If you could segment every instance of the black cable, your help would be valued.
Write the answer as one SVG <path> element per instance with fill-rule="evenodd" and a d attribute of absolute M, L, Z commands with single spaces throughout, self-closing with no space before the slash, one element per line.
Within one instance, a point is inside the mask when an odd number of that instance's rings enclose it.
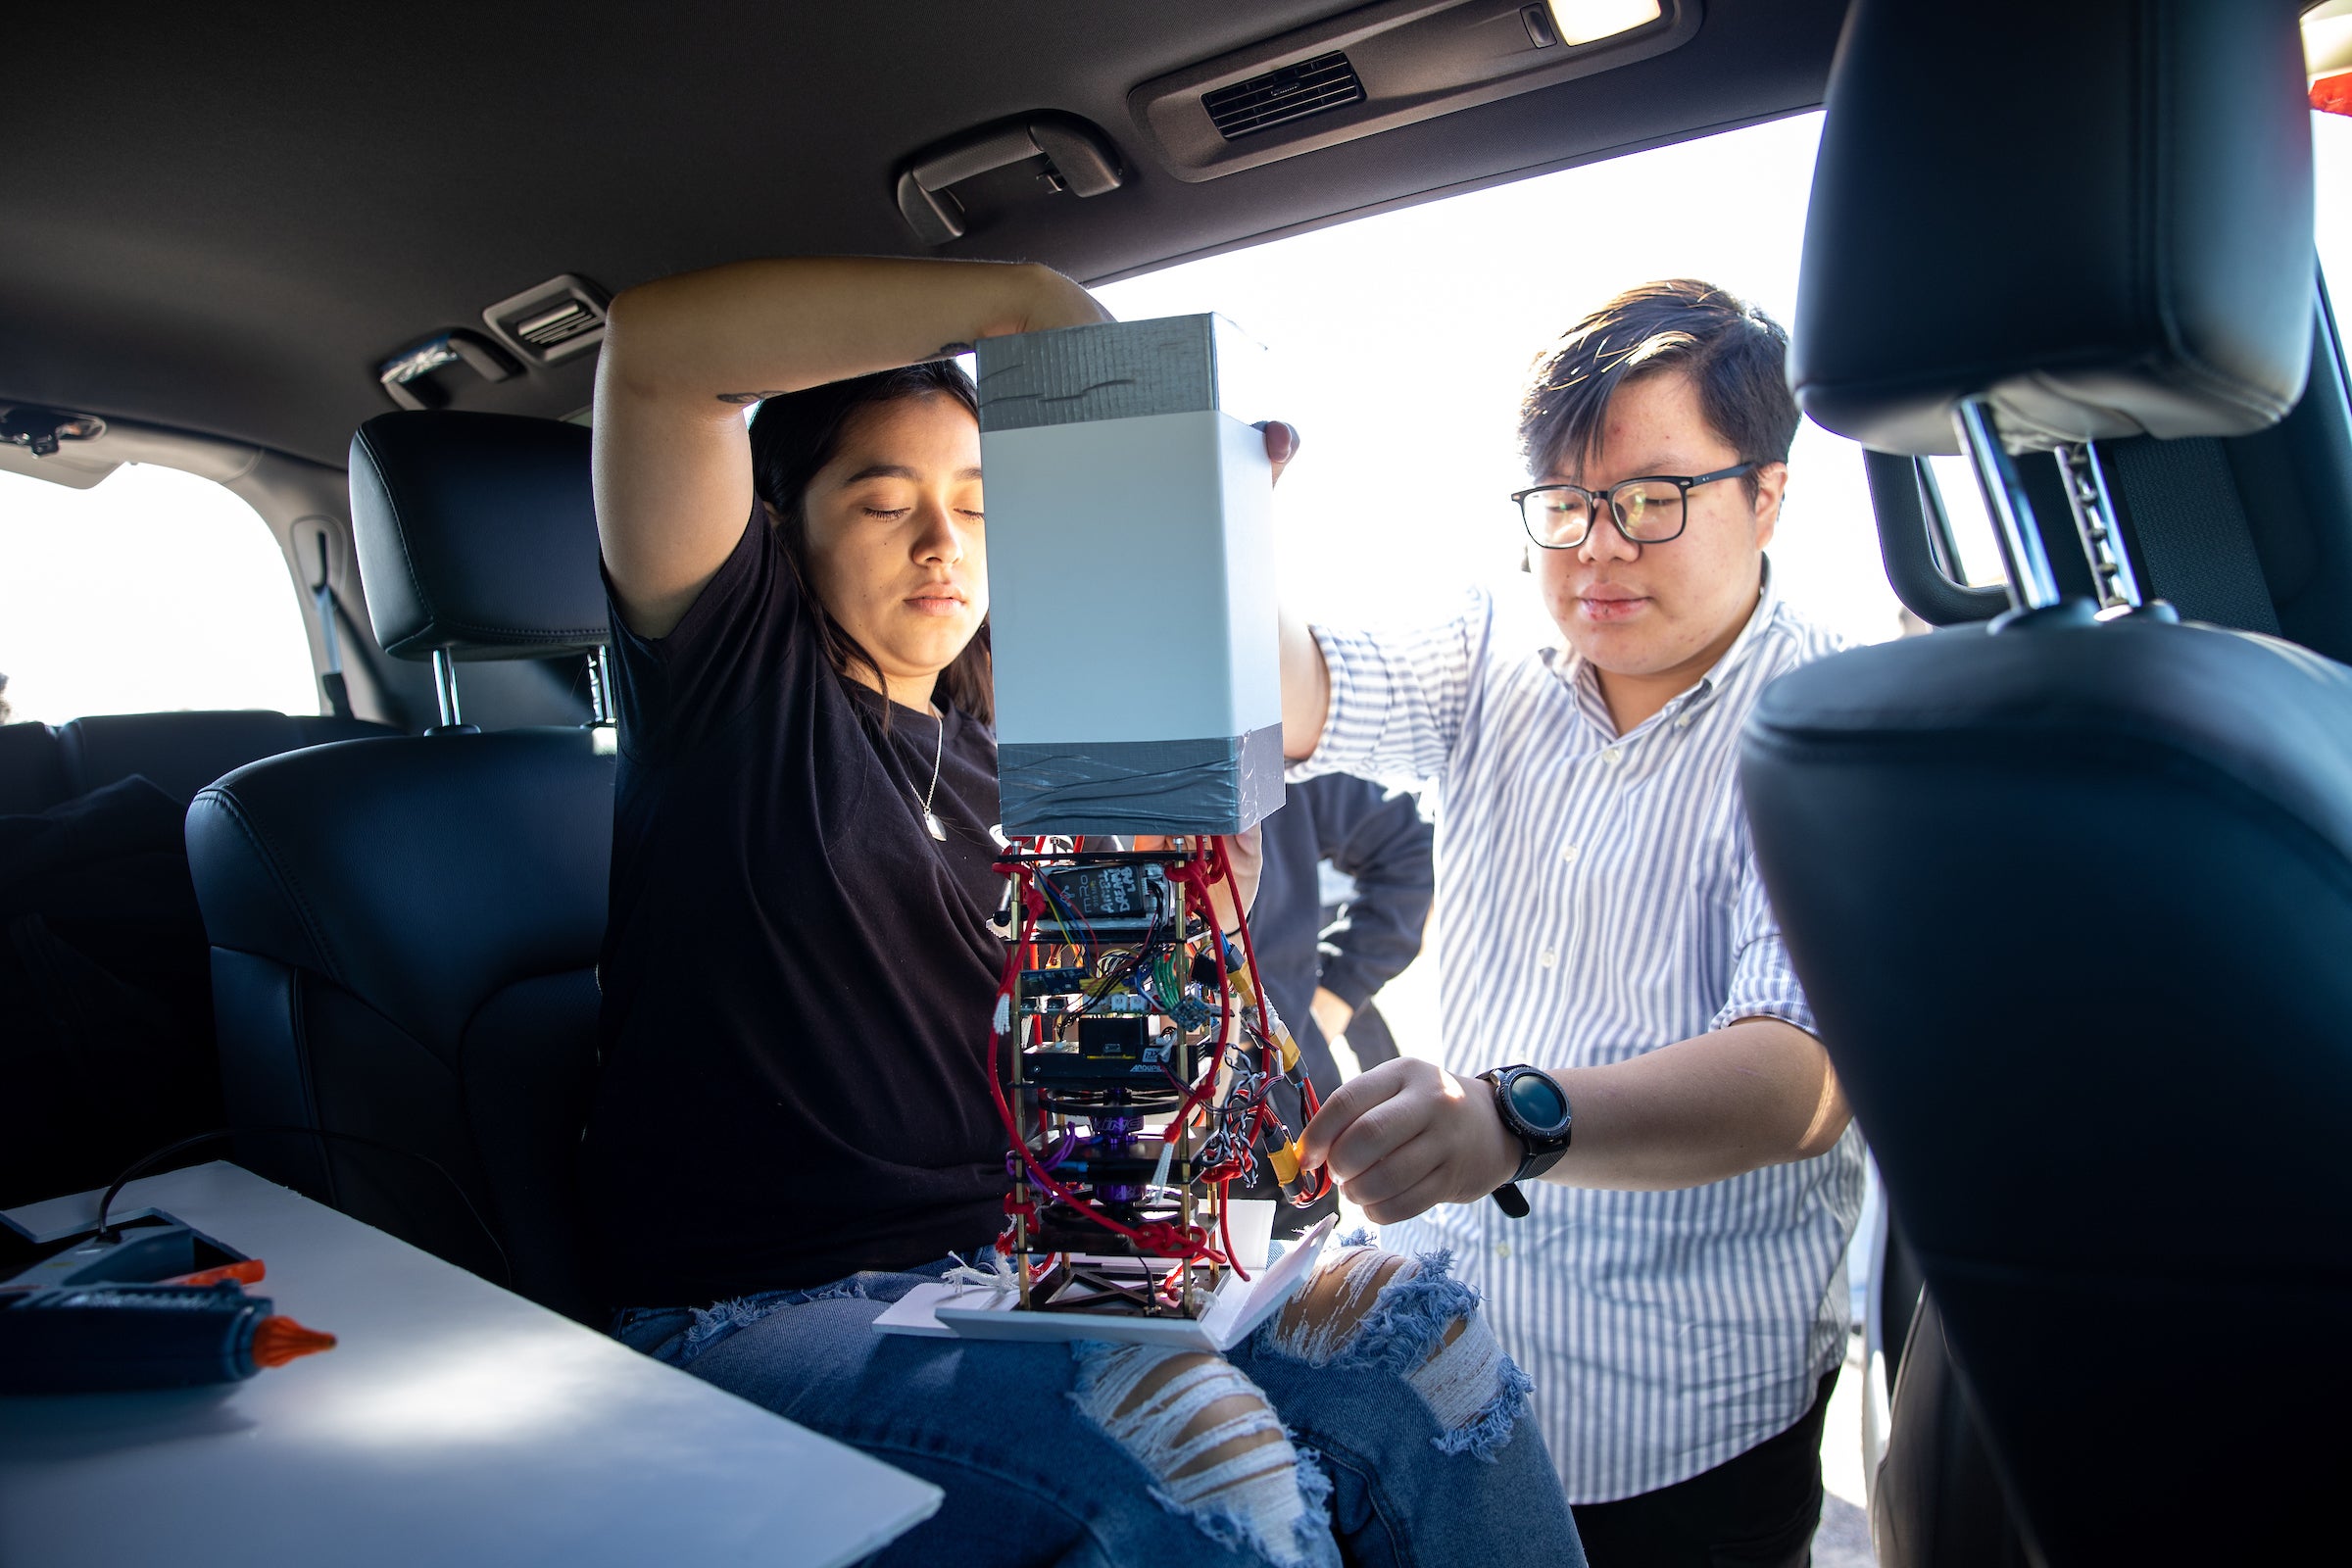
<path fill-rule="evenodd" d="M 500 1240 L 465 1189 L 443 1165 L 420 1152 L 360 1135 L 293 1125 L 259 1125 L 215 1129 L 175 1141 L 139 1158 L 118 1176 L 102 1197 L 97 1213 L 97 1238 L 112 1244 L 120 1233 L 107 1223 L 111 1204 L 125 1185 L 146 1170 L 179 1152 L 214 1141 L 254 1134 L 288 1133 L 346 1142 L 398 1154 L 429 1167 L 448 1184 L 499 1256 L 508 1290 L 515 1288 L 512 1260 Z"/>

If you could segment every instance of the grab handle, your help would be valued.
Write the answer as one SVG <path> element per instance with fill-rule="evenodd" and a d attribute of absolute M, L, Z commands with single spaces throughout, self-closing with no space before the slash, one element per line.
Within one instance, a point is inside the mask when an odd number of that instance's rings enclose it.
<path fill-rule="evenodd" d="M 1085 199 L 1119 188 L 1124 179 L 1114 147 L 1094 125 L 1071 115 L 1046 112 L 981 128 L 929 150 L 898 174 L 897 203 L 904 219 L 922 242 L 938 247 L 963 235 L 968 224 L 961 203 L 946 188 L 962 180 L 1043 155 L 1052 167 L 1048 184 Z"/>

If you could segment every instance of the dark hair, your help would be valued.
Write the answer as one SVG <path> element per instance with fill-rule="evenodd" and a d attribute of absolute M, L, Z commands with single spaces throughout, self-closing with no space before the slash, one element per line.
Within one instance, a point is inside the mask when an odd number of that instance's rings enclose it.
<path fill-rule="evenodd" d="M 852 419 L 868 409 L 905 399 L 945 396 L 977 416 L 976 391 L 970 378 L 952 361 L 938 361 L 893 369 L 768 398 L 760 405 L 750 429 L 756 494 L 772 511 L 778 539 L 804 598 L 816 612 L 822 641 L 835 668 L 846 676 L 861 664 L 883 685 L 878 662 L 836 620 L 815 594 L 809 563 L 805 495 L 815 475 L 835 458 Z M 994 724 L 990 630 L 985 618 L 972 639 L 941 674 L 938 698 L 985 723 Z"/>
<path fill-rule="evenodd" d="M 1577 474 L 1599 446 L 1607 408 L 1621 385 L 1650 374 L 1679 369 L 1691 376 L 1708 423 L 1748 463 L 1785 463 L 1800 416 L 1786 378 L 1787 332 L 1763 311 L 1704 281 L 1685 278 L 1651 282 L 1627 290 L 1577 323 L 1537 366 L 1520 409 L 1520 440 L 1531 478 Z M 1752 498 L 1757 481 L 1752 473 L 1744 479 Z"/>

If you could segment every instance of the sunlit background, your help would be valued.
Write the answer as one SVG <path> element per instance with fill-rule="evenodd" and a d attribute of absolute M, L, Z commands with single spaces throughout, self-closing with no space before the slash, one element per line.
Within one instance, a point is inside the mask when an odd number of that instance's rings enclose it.
<path fill-rule="evenodd" d="M 1516 405 L 1531 363 L 1581 316 L 1629 284 L 1664 276 L 1698 276 L 1750 299 L 1786 323 L 1793 304 L 1819 116 L 1809 115 L 1385 215 L 1109 285 L 1099 292 L 1122 318 L 1219 310 L 1268 346 L 1288 419 L 1305 435 L 1303 452 L 1283 482 L 1279 567 L 1284 592 L 1314 616 L 1352 622 L 1437 614 L 1461 586 L 1493 588 L 1529 637 L 1544 626 L 1519 566 L 1521 532 L 1506 496 L 1528 482 L 1516 446 Z M 1859 641 L 1895 635 L 1897 607 L 1881 571 L 1857 449 L 1807 424 L 1796 445 L 1774 566 L 1788 597 Z"/>

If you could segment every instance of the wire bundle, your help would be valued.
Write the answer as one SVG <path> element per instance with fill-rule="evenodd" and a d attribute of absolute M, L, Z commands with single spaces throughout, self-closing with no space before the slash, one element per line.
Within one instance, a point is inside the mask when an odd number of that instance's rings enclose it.
<path fill-rule="evenodd" d="M 1180 918 L 1170 930 L 1155 912 L 1134 948 L 1104 946 L 1080 906 L 1056 883 L 1044 841 L 1016 841 L 998 864 L 1010 886 L 1006 958 L 993 1011 L 987 1057 L 991 1092 L 1009 1141 L 1007 1171 L 1077 1216 L 1126 1240 L 1141 1256 L 1175 1259 L 1156 1295 L 1172 1302 L 1188 1268 L 1200 1263 L 1232 1268 L 1245 1281 L 1250 1275 L 1235 1257 L 1226 1213 L 1229 1185 L 1250 1172 L 1256 1151 L 1273 1135 L 1267 1155 L 1292 1202 L 1304 1207 L 1330 1191 L 1327 1172 L 1301 1181 L 1293 1141 L 1272 1099 L 1276 1084 L 1293 1084 L 1305 1118 L 1320 1105 L 1263 985 L 1230 857 L 1222 841 L 1206 838 L 1198 854 L 1173 853 L 1158 864 L 1168 883 L 1185 890 L 1205 931 L 1189 937 Z M 1188 1084 L 1163 1066 L 1174 1113 L 1158 1135 L 1163 1146 L 1158 1176 L 1116 1215 L 1062 1177 L 1083 1175 L 1097 1153 L 1131 1144 L 1145 1112 L 1156 1113 L 1164 1104 L 1138 1102 L 1129 1091 L 1098 1099 L 1086 1091 L 1040 1089 L 1035 1134 L 1024 1130 L 1005 1091 L 1000 1051 L 1022 1026 L 1015 1013 L 1025 959 L 1062 962 L 1093 954 L 1095 974 L 1078 989 L 1087 1001 L 1065 1018 L 1090 1016 L 1117 994 L 1133 993 L 1181 1031 L 1211 1028 L 1195 1081 Z M 1169 1157 L 1189 1127 L 1206 1127 L 1190 1180 L 1215 1193 L 1218 1234 L 1214 1245 L 1205 1226 L 1152 1214 L 1151 1193 L 1165 1191 Z M 1098 1128 L 1092 1141 L 1050 1125 L 1049 1112 L 1087 1116 Z M 1222 929 L 1213 896 L 1221 887 L 1233 897 L 1238 955 Z M 1016 1190 L 1005 1198 L 1006 1213 L 1037 1227 L 1040 1204 Z M 997 1244 L 1001 1253 L 1016 1250 L 1013 1227 Z M 1187 969 L 1201 982 L 1197 996 L 1185 991 Z M 1213 972 L 1215 1006 L 1205 1000 Z"/>

